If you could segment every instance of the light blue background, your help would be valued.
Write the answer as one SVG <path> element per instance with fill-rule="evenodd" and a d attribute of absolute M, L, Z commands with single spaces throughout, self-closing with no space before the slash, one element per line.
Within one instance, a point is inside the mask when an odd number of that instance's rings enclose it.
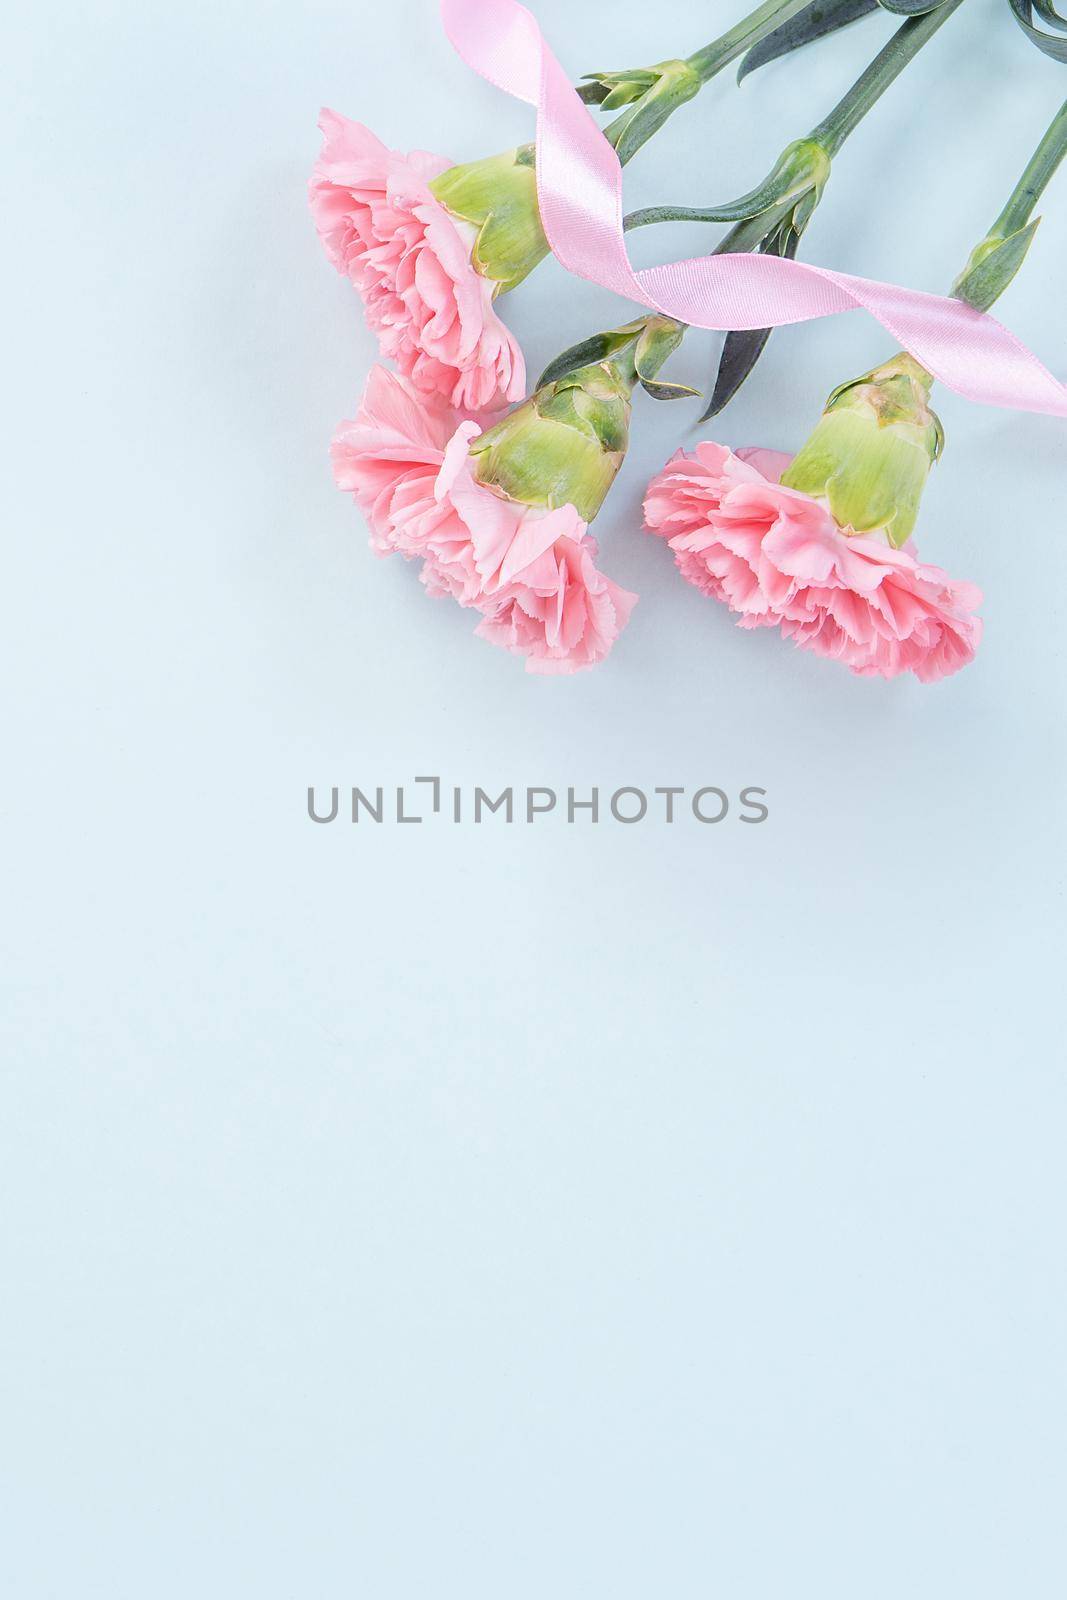
<path fill-rule="evenodd" d="M 749 633 L 678 580 L 661 545 L 639 533 L 639 495 L 694 413 L 640 403 L 632 453 L 600 527 L 605 568 L 643 598 L 609 664 L 573 681 L 540 681 L 472 636 L 469 616 L 423 597 L 411 568 L 372 560 L 357 513 L 333 488 L 325 452 L 335 422 L 351 411 L 374 352 L 351 291 L 324 262 L 304 205 L 321 101 L 367 120 L 387 141 L 472 158 L 528 136 L 529 114 L 468 74 L 442 40 L 433 3 L 67 3 L 8 20 L 3 301 L 13 318 L 3 384 L 10 485 L 4 577 L 6 886 L 0 1591 L 16 1600 L 367 1600 L 707 1597 L 735 1600 L 1059 1600 L 1067 1583 L 1064 1532 L 1063 624 L 1064 424 L 940 401 L 950 445 L 924 502 L 922 552 L 985 588 L 987 636 L 976 665 L 941 686 L 869 682 Z M 809 259 L 931 288 L 946 287 L 1064 93 L 1064 73 L 1027 46 L 999 2 L 970 0 L 846 148 L 804 248 Z M 305 786 L 396 784 L 433 771 L 460 785 L 762 784 L 773 808 L 767 826 L 312 827 Z M 684 111 L 627 173 L 631 201 L 707 202 L 745 189 L 826 110 L 893 26 L 881 17 L 734 91 L 726 79 Z M 880 329 L 856 316 L 782 333 L 717 432 L 730 443 L 797 444 L 830 387 L 888 352 Z M 638 64 L 704 44 L 739 8 L 671 0 L 648 6 L 539 0 L 539 17 L 571 70 Z M 1067 372 L 1066 176 L 1002 315 L 1062 373 Z M 535 370 L 562 344 L 621 318 L 622 307 L 548 263 L 505 306 Z M 703 381 L 713 341 L 694 336 L 674 370 Z M 642 240 L 643 260 L 705 243 L 699 231 Z"/>

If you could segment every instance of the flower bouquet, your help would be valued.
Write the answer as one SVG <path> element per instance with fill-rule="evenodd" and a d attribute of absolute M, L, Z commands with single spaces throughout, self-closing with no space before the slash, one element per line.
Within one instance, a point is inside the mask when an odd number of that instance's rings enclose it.
<path fill-rule="evenodd" d="M 725 330 L 700 423 L 719 416 L 756 367 L 774 327 L 861 306 L 880 320 L 894 344 L 877 368 L 839 384 L 795 456 L 705 439 L 679 451 L 647 487 L 645 529 L 666 541 L 681 575 L 752 628 L 773 626 L 797 645 L 867 675 L 938 680 L 973 660 L 981 635 L 978 589 L 920 558 L 914 539 L 924 484 L 944 449 L 944 430 L 931 402 L 935 379 L 974 401 L 1067 415 L 1067 391 L 988 311 L 1022 265 L 1036 233 L 1036 205 L 1067 150 L 1067 104 L 1033 118 L 1046 125 L 1020 178 L 945 297 L 857 278 L 802 261 L 803 236 L 851 132 L 942 28 L 969 26 L 962 0 L 767 0 L 710 45 L 647 67 L 590 73 L 574 89 L 527 11 L 513 0 L 442 0 L 443 23 L 454 45 L 473 68 L 537 108 L 537 142 L 459 165 L 426 151 L 394 152 L 365 127 L 330 110 L 321 113 L 322 148 L 309 185 L 312 217 L 330 261 L 356 287 L 387 363 L 373 368 L 354 418 L 340 424 L 331 447 L 336 480 L 365 513 L 374 552 L 418 561 L 425 590 L 476 611 L 478 635 L 523 657 L 530 672 L 563 675 L 596 665 L 612 650 L 636 601 L 603 571 L 591 528 L 626 455 L 635 397 L 692 404 L 698 393 L 663 374 L 690 330 Z M 724 203 L 622 211 L 621 167 L 732 62 L 740 84 L 766 62 L 816 47 L 819 39 L 883 9 L 903 14 L 897 29 L 834 106 L 782 152 L 756 189 Z M 522 351 L 500 314 L 502 301 L 551 253 L 570 271 L 634 301 L 640 312 L 625 324 L 576 339 L 529 385 Z M 694 221 L 725 229 L 706 257 L 635 272 L 625 249 L 629 231 Z M 1067 23 L 1047 0 L 1009 0 L 1000 47 L 1010 47 L 1012 22 L 1049 58 L 1067 63 Z"/>

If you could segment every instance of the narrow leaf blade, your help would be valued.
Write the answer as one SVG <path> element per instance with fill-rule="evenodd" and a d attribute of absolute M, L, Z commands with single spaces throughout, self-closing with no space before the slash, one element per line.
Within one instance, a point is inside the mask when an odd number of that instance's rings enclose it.
<path fill-rule="evenodd" d="M 830 34 L 878 10 L 878 0 L 814 0 L 811 4 L 748 51 L 742 59 L 737 76 L 739 83 L 753 71 L 769 62 Z"/>
<path fill-rule="evenodd" d="M 1036 47 L 1052 59 L 1061 62 L 1067 62 L 1067 38 L 1058 38 L 1041 30 L 1034 25 L 1032 18 L 1035 7 L 1030 0 L 1010 0 L 1011 9 L 1017 22 L 1027 36 Z M 1038 14 L 1051 22 L 1046 5 L 1037 6 Z M 1060 18 L 1058 13 L 1053 13 L 1058 20 L 1052 25 L 1063 28 L 1065 19 Z"/>
<path fill-rule="evenodd" d="M 562 378 L 573 371 L 611 356 L 633 341 L 640 331 L 642 324 L 637 323 L 623 328 L 595 334 L 566 349 L 553 359 L 541 374 L 535 387 L 539 389 Z"/>
<path fill-rule="evenodd" d="M 700 420 L 705 421 L 719 414 L 734 397 L 758 362 L 773 330 L 767 329 L 735 330 L 728 333 L 724 342 L 712 395 L 707 409 Z M 791 220 L 787 221 L 762 243 L 759 253 L 776 255 L 795 260 L 801 234 Z"/>
<path fill-rule="evenodd" d="M 725 339 L 711 399 L 700 420 L 706 421 L 720 413 L 733 398 L 755 367 L 770 337 L 771 329 L 732 331 L 728 333 Z"/>
<path fill-rule="evenodd" d="M 1054 28 L 1061 31 L 1067 31 L 1067 19 L 1059 14 L 1050 0 L 1032 0 L 1033 8 L 1044 21 Z"/>
<path fill-rule="evenodd" d="M 956 297 L 981 310 L 988 310 L 1015 276 L 1023 262 L 1041 218 L 1034 218 L 1031 222 L 1012 234 L 956 283 L 953 291 Z"/>
<path fill-rule="evenodd" d="M 671 401 L 681 399 L 698 398 L 700 391 L 683 384 L 653 380 L 640 380 L 642 388 L 653 399 L 659 401 Z"/>

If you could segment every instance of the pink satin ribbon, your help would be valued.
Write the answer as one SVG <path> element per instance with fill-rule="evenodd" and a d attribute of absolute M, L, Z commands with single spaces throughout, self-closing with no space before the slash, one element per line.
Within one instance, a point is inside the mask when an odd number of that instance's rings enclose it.
<path fill-rule="evenodd" d="M 442 0 L 443 22 L 450 41 L 467 64 L 499 88 L 537 108 L 537 171 L 541 218 L 552 251 L 568 271 L 659 312 L 701 328 L 719 330 L 773 327 L 863 307 L 942 383 L 971 401 L 1067 417 L 1067 390 L 1001 322 L 952 299 L 772 256 L 732 254 L 689 259 L 636 271 L 628 260 L 623 229 L 621 165 L 542 37 L 537 21 L 517 0 Z"/>

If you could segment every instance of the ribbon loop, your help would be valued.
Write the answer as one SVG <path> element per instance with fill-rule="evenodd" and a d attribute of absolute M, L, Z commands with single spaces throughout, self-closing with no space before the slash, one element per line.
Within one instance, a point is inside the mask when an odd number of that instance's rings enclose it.
<path fill-rule="evenodd" d="M 863 308 L 942 383 L 973 402 L 1067 417 L 1067 389 L 1000 321 L 959 301 L 772 255 L 705 256 L 636 271 L 629 261 L 623 228 L 622 169 L 615 151 L 604 137 L 543 38 L 534 16 L 516 0 L 442 0 L 442 15 L 447 36 L 465 63 L 500 89 L 536 107 L 538 192 L 543 226 L 553 252 L 568 271 L 656 311 L 698 327 L 722 331 L 781 326 Z"/>

